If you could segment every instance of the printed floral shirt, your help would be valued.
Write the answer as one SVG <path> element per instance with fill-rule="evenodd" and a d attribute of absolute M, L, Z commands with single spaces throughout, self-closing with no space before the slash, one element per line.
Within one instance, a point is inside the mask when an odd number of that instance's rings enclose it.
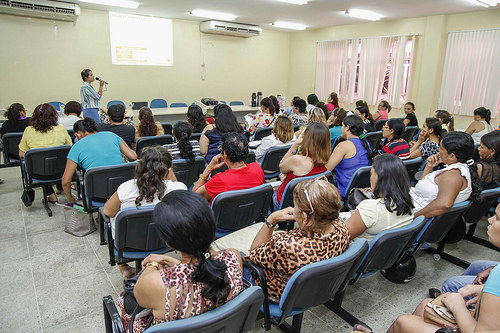
<path fill-rule="evenodd" d="M 260 112 L 256 113 L 254 117 L 250 123 L 249 126 L 248 131 L 249 129 L 250 134 L 254 134 L 257 128 L 259 128 L 272 127 L 274 122 L 274 116 L 271 115 L 266 113 Z"/>

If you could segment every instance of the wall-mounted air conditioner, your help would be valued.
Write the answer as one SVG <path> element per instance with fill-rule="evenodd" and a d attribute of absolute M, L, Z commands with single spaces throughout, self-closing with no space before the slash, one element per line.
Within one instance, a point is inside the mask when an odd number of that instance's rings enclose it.
<path fill-rule="evenodd" d="M 0 0 L 0 14 L 7 14 L 24 16 L 41 18 L 66 21 L 76 21 L 76 20 L 80 14 L 80 8 L 78 5 L 71 3 L 60 2 L 44 0 L 20 0 L 16 1 L 6 0 Z"/>
<path fill-rule="evenodd" d="M 220 21 L 210 20 L 208 21 L 200 22 L 200 31 L 206 33 L 227 35 L 241 37 L 248 37 L 259 36 L 262 32 L 262 28 L 258 26 L 246 24 L 234 23 Z"/>

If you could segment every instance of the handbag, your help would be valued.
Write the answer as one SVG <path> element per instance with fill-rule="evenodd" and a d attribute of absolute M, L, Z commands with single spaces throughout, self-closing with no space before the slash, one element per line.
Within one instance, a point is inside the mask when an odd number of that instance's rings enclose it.
<path fill-rule="evenodd" d="M 35 196 L 35 191 L 32 189 L 24 189 L 22 194 L 21 197 L 23 203 L 26 207 L 30 207 L 32 204 L 34 200 Z"/>
<path fill-rule="evenodd" d="M 75 236 L 82 237 L 87 235 L 95 231 L 96 227 L 93 220 L 92 215 L 84 212 L 83 207 L 75 203 L 63 205 L 57 203 L 55 204 L 64 207 L 65 227 L 64 231 Z"/>
<path fill-rule="evenodd" d="M 367 199 L 371 199 L 372 197 L 363 190 L 365 189 L 356 188 L 352 188 L 354 189 L 351 189 L 347 197 L 347 198 L 346 202 L 349 209 L 350 210 L 355 210 L 359 203 Z"/>
<path fill-rule="evenodd" d="M 446 292 L 437 297 L 430 302 L 425 306 L 423 316 L 424 322 L 436 325 L 447 328 L 458 330 L 458 325 L 456 320 L 452 312 L 446 307 L 442 301 L 443 297 L 449 294 L 449 292 Z M 477 302 L 474 310 L 470 310 L 473 316 L 476 321 L 479 315 L 480 304 L 482 293 L 482 291 Z"/>
<path fill-rule="evenodd" d="M 142 330 L 144 330 L 150 327 L 153 321 L 154 317 L 152 313 L 151 309 L 141 307 L 137 302 L 134 295 L 134 288 L 141 274 L 141 272 L 135 276 L 129 279 L 124 280 L 123 283 L 124 288 L 120 295 L 123 299 L 123 307 L 122 320 L 128 327 L 128 332 L 133 333 L 134 323 L 136 320 L 139 321 L 138 327 Z"/>

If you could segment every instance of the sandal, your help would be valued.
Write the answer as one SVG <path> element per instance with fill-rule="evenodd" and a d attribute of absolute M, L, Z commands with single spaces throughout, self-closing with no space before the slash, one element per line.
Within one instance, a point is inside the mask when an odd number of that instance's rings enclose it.
<path fill-rule="evenodd" d="M 436 298 L 441 295 L 441 291 L 439 289 L 435 288 L 430 288 L 428 292 L 429 292 L 429 297 L 432 298 Z"/>
<path fill-rule="evenodd" d="M 124 279 L 128 279 L 133 277 L 136 275 L 136 271 L 135 268 L 132 267 L 127 264 L 119 264 L 119 269 Z"/>
<path fill-rule="evenodd" d="M 373 333 L 372 329 L 365 324 L 363 323 L 358 323 L 353 326 L 353 330 L 365 333 Z"/>
<path fill-rule="evenodd" d="M 47 196 L 47 202 L 54 204 L 58 202 L 58 200 L 56 196 L 54 195 L 56 194 L 49 194 L 51 195 Z"/>

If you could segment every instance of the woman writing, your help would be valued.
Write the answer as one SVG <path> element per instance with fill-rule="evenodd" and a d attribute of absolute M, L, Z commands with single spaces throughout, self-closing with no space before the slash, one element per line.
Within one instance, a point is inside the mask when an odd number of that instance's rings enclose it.
<path fill-rule="evenodd" d="M 437 154 L 439 151 L 439 145 L 441 138 L 441 122 L 436 118 L 426 118 L 422 128 L 418 136 L 417 142 L 413 144 L 410 150 L 410 159 L 421 157 L 425 161 L 430 156 Z"/>
<path fill-rule="evenodd" d="M 491 111 L 483 107 L 480 107 L 474 110 L 474 120 L 468 127 L 465 132 L 471 135 L 474 141 L 474 144 L 479 144 L 482 136 L 494 130 L 490 123 L 491 117 Z"/>
<path fill-rule="evenodd" d="M 362 237 L 370 241 L 379 233 L 383 231 L 404 226 L 412 222 L 413 218 L 413 208 L 412 199 L 409 194 L 410 182 L 407 171 L 401 160 L 393 155 L 386 154 L 375 157 L 370 173 L 370 184 L 374 197 L 373 199 L 368 199 L 361 201 L 346 223 L 350 238 Z"/>
<path fill-rule="evenodd" d="M 121 184 L 116 191 L 105 204 L 103 212 L 107 216 L 111 218 L 112 230 L 112 235 L 115 239 L 115 215 L 123 208 L 156 205 L 168 193 L 174 190 L 187 190 L 186 185 L 177 181 L 172 170 L 172 157 L 165 148 L 158 146 L 144 148 L 141 153 L 141 159 L 139 160 L 135 169 L 135 179 L 129 180 Z M 119 269 L 125 279 L 129 278 L 135 274 L 135 269 L 126 264 L 120 264 Z"/>
<path fill-rule="evenodd" d="M 250 134 L 254 134 L 257 128 L 263 128 L 273 126 L 275 118 L 274 116 L 276 111 L 275 106 L 271 98 L 266 97 L 261 100 L 261 111 L 254 115 L 253 118 L 249 124 L 248 131 L 249 129 Z"/>
<path fill-rule="evenodd" d="M 262 163 L 265 154 L 270 148 L 274 147 L 278 147 L 286 145 L 292 144 L 295 139 L 293 125 L 291 120 L 288 116 L 281 115 L 276 118 L 275 125 L 272 130 L 272 134 L 263 138 L 260 145 L 255 151 L 255 157 L 257 163 Z"/>
<path fill-rule="evenodd" d="M 134 289 L 134 295 L 139 305 L 145 308 L 151 308 L 154 319 L 153 324 L 192 317 L 211 310 L 225 303 L 235 297 L 243 290 L 242 277 L 242 264 L 239 252 L 232 249 L 228 249 L 218 252 L 211 250 L 210 245 L 214 241 L 216 227 L 212 211 L 206 199 L 196 193 L 189 191 L 173 191 L 164 197 L 162 201 L 156 205 L 153 214 L 153 219 L 159 230 L 160 236 L 167 246 L 181 253 L 181 260 L 165 255 L 151 254 L 142 261 L 143 271 Z M 142 332 L 147 318 L 134 321 L 134 332 Z M 123 309 L 123 300 L 119 298 L 118 302 L 122 308 L 122 317 L 126 323 L 130 318 Z"/>
<path fill-rule="evenodd" d="M 295 133 L 295 137 L 299 137 L 307 126 L 308 126 L 312 123 L 319 123 L 327 125 L 327 121 L 325 117 L 324 113 L 322 109 L 318 107 L 314 107 L 309 113 L 306 125 L 302 127 Z"/>

